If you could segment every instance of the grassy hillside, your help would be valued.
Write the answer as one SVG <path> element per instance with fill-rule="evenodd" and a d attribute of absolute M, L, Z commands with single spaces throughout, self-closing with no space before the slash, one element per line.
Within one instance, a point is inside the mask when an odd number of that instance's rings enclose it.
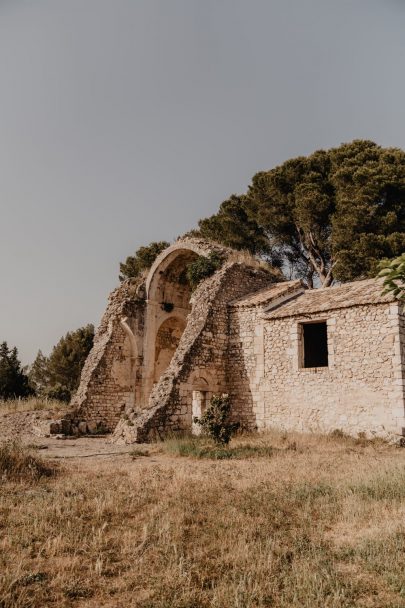
<path fill-rule="evenodd" d="M 182 441 L 136 448 L 129 454 L 111 457 L 66 460 L 52 474 L 23 476 L 24 460 L 18 458 L 20 474 L 15 478 L 5 475 L 0 488 L 0 604 L 2 608 L 56 606 L 171 608 L 242 608 L 265 607 L 286 608 L 405 607 L 405 450 L 382 443 L 336 437 L 272 434 L 239 439 L 233 442 L 233 458 L 207 454 L 207 445 Z M 41 470 L 35 453 L 36 470 Z M 54 465 L 48 459 L 46 470 Z"/>

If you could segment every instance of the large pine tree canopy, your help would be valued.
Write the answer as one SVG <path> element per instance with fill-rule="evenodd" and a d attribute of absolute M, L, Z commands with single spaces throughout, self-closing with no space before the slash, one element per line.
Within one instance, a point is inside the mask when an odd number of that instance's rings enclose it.
<path fill-rule="evenodd" d="M 199 222 L 199 235 L 239 249 L 245 249 L 282 263 L 286 275 L 303 278 L 311 288 L 315 283 L 328 287 L 335 280 L 346 281 L 375 275 L 380 260 L 400 255 L 405 249 L 405 152 L 395 148 L 384 148 L 370 141 L 356 140 L 333 149 L 317 151 L 309 156 L 292 159 L 273 169 L 259 172 L 254 176 L 246 194 L 241 196 L 233 196 L 222 204 L 217 214 Z"/>

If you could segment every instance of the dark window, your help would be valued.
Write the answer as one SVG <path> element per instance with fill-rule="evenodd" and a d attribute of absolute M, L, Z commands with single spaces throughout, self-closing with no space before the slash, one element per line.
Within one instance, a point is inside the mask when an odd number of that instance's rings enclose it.
<path fill-rule="evenodd" d="M 327 332 L 327 326 L 326 322 L 318 322 L 314 323 L 306 323 L 302 325 L 303 337 L 303 368 L 324 367 L 328 367 L 328 361 Z"/>

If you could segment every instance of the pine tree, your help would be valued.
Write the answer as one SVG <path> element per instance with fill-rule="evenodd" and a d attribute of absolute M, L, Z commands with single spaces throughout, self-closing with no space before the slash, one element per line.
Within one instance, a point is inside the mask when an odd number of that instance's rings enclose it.
<path fill-rule="evenodd" d="M 27 376 L 22 369 L 18 356 L 18 351 L 16 347 L 9 349 L 7 342 L 0 343 L 0 399 L 6 400 L 12 398 L 25 397 L 32 393 Z"/>
<path fill-rule="evenodd" d="M 49 385 L 48 360 L 43 354 L 40 349 L 37 354 L 36 359 L 30 367 L 28 373 L 29 381 L 31 386 L 35 391 L 36 395 L 40 396 L 44 396 Z"/>
<path fill-rule="evenodd" d="M 383 148 L 370 141 L 356 140 L 333 149 L 317 151 L 306 157 L 293 158 L 270 170 L 256 173 L 246 194 L 241 196 L 233 196 L 222 204 L 217 214 L 199 222 L 201 235 L 236 248 L 246 248 L 256 255 L 281 263 L 286 275 L 304 279 L 310 288 L 316 283 L 328 288 L 335 280 L 346 281 L 375 275 L 380 260 L 400 256 L 405 249 L 405 151 L 394 148 Z"/>
<path fill-rule="evenodd" d="M 68 332 L 54 347 L 45 365 L 46 372 L 45 376 L 47 383 L 45 390 L 46 395 L 53 398 L 69 401 L 78 387 L 80 381 L 81 371 L 93 344 L 94 334 L 94 329 L 93 325 L 88 325 L 72 332 Z"/>
<path fill-rule="evenodd" d="M 119 277 L 120 281 L 131 278 L 135 278 L 139 276 L 143 270 L 150 268 L 158 255 L 171 244 L 165 241 L 160 242 L 151 242 L 149 245 L 140 247 L 135 253 L 134 256 L 129 256 L 124 263 L 120 263 L 120 273 Z"/>

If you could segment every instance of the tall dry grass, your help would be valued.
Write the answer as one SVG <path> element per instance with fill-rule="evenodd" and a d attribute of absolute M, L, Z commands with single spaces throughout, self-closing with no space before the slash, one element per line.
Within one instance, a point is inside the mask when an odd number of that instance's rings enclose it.
<path fill-rule="evenodd" d="M 112 459 L 69 461 L 70 468 L 54 479 L 39 478 L 35 487 L 7 482 L 0 487 L 0 607 L 5 608 L 33 608 L 47 606 L 174 608 L 291 608 L 405 607 L 405 451 L 381 443 L 357 442 L 345 438 L 271 434 L 265 437 L 238 439 L 234 445 L 242 448 L 245 442 L 270 449 L 258 457 L 235 460 L 216 460 L 177 457 L 159 453 L 160 446 L 148 446 L 150 456 L 132 459 L 130 454 Z"/>
<path fill-rule="evenodd" d="M 41 458 L 33 454 L 31 450 L 23 446 L 17 442 L 5 442 L 0 445 L 0 478 L 4 484 L 6 481 L 20 482 L 24 482 L 28 483 L 37 481 L 43 477 L 49 477 L 54 473 L 54 469 L 50 466 Z"/>
<path fill-rule="evenodd" d="M 0 415 L 18 412 L 24 412 L 42 410 L 50 410 L 66 408 L 66 403 L 53 399 L 36 397 L 31 397 L 27 398 L 5 400 L 0 400 Z"/>

